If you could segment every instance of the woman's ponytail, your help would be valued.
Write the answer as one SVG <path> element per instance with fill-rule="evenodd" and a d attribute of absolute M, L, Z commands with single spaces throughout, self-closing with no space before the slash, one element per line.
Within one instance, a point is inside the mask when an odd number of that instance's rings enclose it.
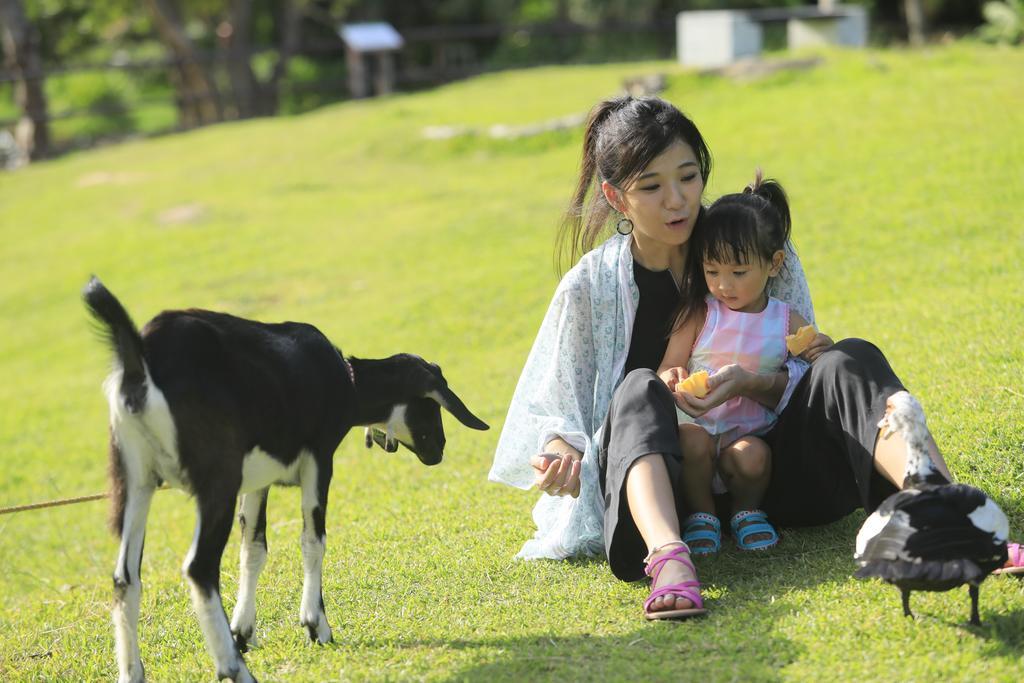
<path fill-rule="evenodd" d="M 570 208 L 575 208 L 582 211 L 587 191 L 593 182 L 597 169 L 597 147 L 602 128 L 611 113 L 620 108 L 629 98 L 615 98 L 600 102 L 591 110 L 587 123 L 584 136 L 583 157 L 581 161 L 580 175 Z"/>
<path fill-rule="evenodd" d="M 595 205 L 606 202 L 600 191 L 598 174 L 598 144 L 602 130 L 610 115 L 633 99 L 629 95 L 602 101 L 595 105 L 589 114 L 585 129 L 580 170 L 576 186 L 560 226 L 556 240 L 558 245 L 555 256 L 557 269 L 560 273 L 566 264 L 574 263 L 580 255 L 588 250 L 592 243 L 591 229 L 595 219 L 602 224 L 607 217 L 608 207 L 599 207 L 595 212 Z M 586 205 L 588 193 L 592 193 L 589 210 Z M 600 218 L 594 213 L 601 213 Z"/>

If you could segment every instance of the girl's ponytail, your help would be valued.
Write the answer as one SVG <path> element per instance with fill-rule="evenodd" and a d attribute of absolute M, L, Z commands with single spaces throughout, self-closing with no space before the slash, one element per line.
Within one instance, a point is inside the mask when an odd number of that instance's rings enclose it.
<path fill-rule="evenodd" d="M 770 178 L 764 179 L 762 169 L 758 167 L 755 173 L 755 178 L 753 182 L 747 185 L 743 192 L 747 194 L 752 194 L 765 200 L 778 214 L 782 231 L 782 243 L 789 242 L 791 231 L 791 216 L 787 194 L 779 182 Z"/>

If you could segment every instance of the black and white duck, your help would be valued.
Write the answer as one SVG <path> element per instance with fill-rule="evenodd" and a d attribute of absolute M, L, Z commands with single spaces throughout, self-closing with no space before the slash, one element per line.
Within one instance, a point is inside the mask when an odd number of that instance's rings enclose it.
<path fill-rule="evenodd" d="M 876 577 L 901 589 L 904 615 L 913 617 L 909 604 L 911 591 L 946 591 L 967 583 L 971 600 L 970 624 L 981 625 L 978 610 L 979 585 L 991 572 L 1007 561 L 1008 519 L 997 504 L 982 491 L 969 485 L 950 483 L 936 468 L 929 454 L 929 440 L 924 413 L 918 401 L 907 392 L 901 391 L 888 398 L 886 416 L 878 423 L 884 439 L 897 432 L 907 443 L 907 458 L 903 489 L 887 498 L 865 521 L 857 535 L 854 559 L 858 563 L 857 578 Z"/>

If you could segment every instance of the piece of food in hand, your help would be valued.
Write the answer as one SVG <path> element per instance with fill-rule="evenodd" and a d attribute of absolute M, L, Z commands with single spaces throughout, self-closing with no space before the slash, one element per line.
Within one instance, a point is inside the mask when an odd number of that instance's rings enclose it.
<path fill-rule="evenodd" d="M 676 385 L 676 391 L 690 394 L 697 398 L 703 398 L 709 393 L 708 379 L 709 377 L 707 371 L 701 370 L 690 375 Z"/>
<path fill-rule="evenodd" d="M 787 348 L 794 356 L 798 355 L 807 349 L 807 348 L 815 338 L 817 333 L 813 325 L 807 325 L 799 328 L 794 334 L 785 336 Z"/>

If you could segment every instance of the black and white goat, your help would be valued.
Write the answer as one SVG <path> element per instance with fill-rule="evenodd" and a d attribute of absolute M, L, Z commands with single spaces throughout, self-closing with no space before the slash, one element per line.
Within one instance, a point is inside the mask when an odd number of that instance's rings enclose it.
<path fill-rule="evenodd" d="M 963 484 L 952 484 L 936 470 L 929 454 L 929 442 L 924 413 L 918 401 L 904 390 L 891 396 L 887 402 L 887 415 L 878 423 L 884 439 L 898 432 L 907 443 L 907 459 L 903 489 L 887 498 L 875 512 L 867 518 L 857 536 L 855 558 L 860 567 L 854 575 L 858 578 L 877 577 L 901 589 L 904 615 L 912 617 L 909 602 L 911 590 L 945 591 L 967 583 L 971 599 L 971 624 L 980 625 L 978 602 L 979 584 L 995 569 L 1003 565 L 1007 558 L 1008 519 L 998 505 L 979 489 Z"/>
<path fill-rule="evenodd" d="M 256 582 L 266 559 L 266 507 L 270 485 L 301 485 L 303 585 L 299 619 L 315 643 L 332 641 L 321 592 L 322 564 L 325 547 L 325 518 L 334 451 L 352 426 L 367 425 L 367 445 L 374 441 L 392 452 L 400 441 L 428 466 L 441 462 L 445 440 L 439 407 L 444 407 L 463 424 L 478 431 L 488 429 L 448 387 L 439 367 L 407 353 L 380 360 L 349 359 L 312 325 L 291 322 L 268 324 L 203 310 L 163 311 L 139 332 L 120 302 L 94 277 L 82 292 L 87 306 L 100 323 L 116 354 L 115 369 L 104 384 L 110 407 L 112 506 L 111 527 L 121 540 L 114 576 L 114 620 L 120 681 L 141 681 L 144 677 L 137 636 L 141 588 L 140 571 L 146 520 L 153 492 L 163 482 L 193 494 L 198 512 L 194 540 L 183 567 L 208 649 L 215 661 L 218 678 L 254 681 L 241 656 L 254 636 Z M 219 577 L 222 554 L 232 526 L 238 495 L 242 496 L 237 519 L 242 533 L 238 600 L 229 626 L 221 601 Z"/>

